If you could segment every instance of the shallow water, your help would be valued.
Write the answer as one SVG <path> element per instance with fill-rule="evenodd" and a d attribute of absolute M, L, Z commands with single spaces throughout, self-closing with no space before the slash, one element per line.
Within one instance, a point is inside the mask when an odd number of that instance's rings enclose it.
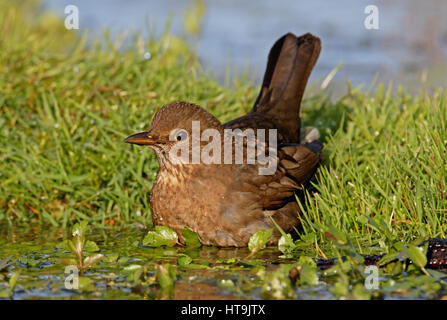
<path fill-rule="evenodd" d="M 253 288 L 249 291 L 231 290 L 218 284 L 240 281 L 244 282 L 257 276 L 250 271 L 257 266 L 264 266 L 267 272 L 276 269 L 280 263 L 286 263 L 292 260 L 278 258 L 282 254 L 275 248 L 263 250 L 253 259 L 243 260 L 250 253 L 247 248 L 234 249 L 230 248 L 219 249 L 214 247 L 203 247 L 189 251 L 183 247 L 163 248 L 154 248 L 144 247 L 140 244 L 144 233 L 138 229 L 130 228 L 121 231 L 109 230 L 96 230 L 87 239 L 95 241 L 105 256 L 99 263 L 85 272 L 85 276 L 94 280 L 94 288 L 86 291 L 70 290 L 65 288 L 65 266 L 60 260 L 70 257 L 69 253 L 57 248 L 57 244 L 69 235 L 62 230 L 49 230 L 13 228 L 2 226 L 0 245 L 1 249 L 0 259 L 10 258 L 13 263 L 3 273 L 3 277 L 19 271 L 20 275 L 12 299 L 81 299 L 90 298 L 113 299 L 169 298 L 180 299 L 260 299 L 260 288 Z M 135 284 L 127 278 L 130 273 L 125 270 L 134 265 L 142 265 L 150 263 L 160 264 L 169 263 L 176 266 L 178 257 L 187 252 L 197 264 L 203 263 L 204 269 L 190 270 L 180 268 L 172 295 L 167 297 L 155 286 L 144 288 Z M 304 299 L 313 298 L 326 299 L 332 297 L 323 282 L 320 286 L 297 291 L 298 297 Z M 7 281 L 1 281 L 0 289 L 7 288 Z M 154 276 L 155 272 L 149 272 L 149 276 Z"/>
<path fill-rule="evenodd" d="M 65 280 L 67 276 L 62 259 L 70 258 L 71 254 L 55 247 L 64 239 L 71 236 L 62 230 L 42 230 L 38 228 L 11 228 L 7 225 L 0 228 L 0 260 L 8 258 L 13 262 L 3 273 L 3 278 L 15 272 L 20 272 L 18 283 L 11 299 L 45 299 L 54 298 L 58 299 L 73 298 L 131 299 L 152 298 L 163 298 L 155 287 L 143 290 L 127 279 L 129 273 L 126 269 L 134 265 L 142 265 L 150 263 L 159 264 L 169 263 L 175 265 L 186 249 L 182 247 L 166 248 L 155 248 L 145 247 L 140 244 L 144 233 L 140 230 L 133 228 L 128 228 L 120 231 L 112 230 L 96 230 L 87 238 L 96 242 L 105 258 L 97 264 L 85 272 L 85 276 L 94 280 L 94 288 L 84 292 L 65 288 Z M 173 295 L 168 298 L 183 299 L 218 299 L 241 298 L 258 298 L 257 294 L 245 295 L 227 291 L 218 286 L 217 279 L 232 279 L 237 281 L 238 276 L 248 274 L 252 266 L 248 265 L 232 265 L 219 262 L 235 258 L 243 258 L 249 254 L 248 249 L 219 249 L 212 247 L 204 247 L 186 252 L 193 258 L 195 263 L 205 262 L 203 269 L 195 270 L 181 270 L 178 275 Z M 274 268 L 276 263 L 283 262 L 278 260 L 280 252 L 274 249 L 265 251 L 256 258 L 256 263 L 264 266 L 268 269 Z M 0 290 L 8 287 L 6 281 L 0 281 Z M 148 272 L 154 276 L 154 272 Z"/>
<path fill-rule="evenodd" d="M 133 226 L 121 230 L 111 229 L 96 229 L 87 235 L 87 239 L 95 241 L 104 257 L 96 264 L 85 271 L 84 278 L 88 278 L 91 283 L 76 290 L 67 288 L 65 283 L 69 273 L 65 273 L 66 259 L 72 257 L 70 253 L 60 247 L 61 240 L 72 237 L 67 231 L 59 229 L 33 228 L 18 228 L 2 225 L 0 229 L 0 293 L 8 289 L 8 279 L 15 273 L 19 273 L 17 284 L 12 295 L 2 298 L 21 299 L 256 299 L 267 298 L 260 293 L 264 283 L 259 274 L 272 274 L 285 264 L 293 263 L 297 260 L 283 258 L 277 248 L 266 248 L 251 258 L 246 258 L 250 253 L 247 248 L 225 248 L 205 247 L 190 249 L 181 246 L 154 248 L 141 246 L 141 240 L 146 232 Z M 438 298 L 443 295 L 442 290 L 437 284 L 434 288 L 439 293 L 433 293 L 433 286 L 424 288 L 419 284 L 414 284 L 396 281 L 396 287 L 384 287 L 380 299 L 397 299 L 408 298 L 415 299 Z M 334 299 L 334 294 L 329 290 L 333 285 L 330 279 L 319 271 L 320 280 L 316 286 L 293 286 L 290 297 L 296 299 Z M 170 263 L 177 271 L 173 288 L 168 290 L 161 288 L 155 280 L 156 274 L 155 267 Z M 138 282 L 132 276 L 136 266 L 149 266 L 145 273 L 145 280 Z M 300 255 L 312 256 L 309 245 L 303 242 L 298 244 Z M 193 259 L 193 264 L 186 266 L 181 264 L 178 260 L 186 254 Z M 9 261 L 9 266 L 2 268 L 1 264 Z M 382 277 L 382 281 L 389 281 L 389 277 Z"/>
<path fill-rule="evenodd" d="M 258 1 L 214 0 L 206 1 L 201 33 L 195 38 L 190 39 L 205 68 L 212 69 L 220 80 L 224 78 L 228 62 L 240 72 L 248 65 L 257 82 L 261 81 L 265 67 L 268 51 L 276 39 L 287 32 L 298 34 L 310 32 L 321 37 L 323 46 L 320 58 L 311 77 L 311 82 L 323 78 L 340 63 L 344 64 L 334 79 L 334 83 L 344 83 L 348 77 L 356 84 L 364 83 L 367 87 L 377 74 L 382 81 L 392 80 L 410 86 L 416 86 L 420 84 L 424 69 L 428 71 L 427 82 L 434 85 L 446 85 L 445 75 L 447 68 L 447 24 L 443 23 L 447 10 L 447 4 L 441 0 L 378 1 L 362 0 L 348 0 L 334 1 L 320 0 L 310 1 L 300 0 Z M 177 1 L 135 0 L 128 2 L 117 0 L 100 0 L 96 1 L 78 0 L 45 0 L 44 5 L 63 18 L 65 5 L 74 4 L 79 8 L 80 33 L 87 30 L 94 35 L 100 36 L 103 29 L 110 28 L 112 35 L 120 31 L 141 31 L 146 37 L 151 29 L 159 36 L 170 17 L 172 33 L 183 35 L 183 14 L 194 1 Z M 379 30 L 367 30 L 364 25 L 365 9 L 369 5 L 376 5 L 379 10 Z"/>

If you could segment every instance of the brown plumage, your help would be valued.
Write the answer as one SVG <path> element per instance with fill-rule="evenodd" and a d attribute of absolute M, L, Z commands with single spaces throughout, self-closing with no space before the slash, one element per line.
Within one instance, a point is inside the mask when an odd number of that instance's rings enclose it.
<path fill-rule="evenodd" d="M 165 106 L 157 112 L 152 122 L 150 130 L 128 137 L 126 142 L 142 145 L 148 145 L 155 150 L 160 167 L 151 195 L 151 209 L 154 224 L 169 226 L 177 232 L 180 238 L 185 226 L 196 232 L 201 242 L 208 245 L 227 246 L 246 246 L 251 235 L 260 229 L 275 228 L 273 242 L 278 239 L 279 233 L 274 226 L 272 219 L 286 232 L 292 231 L 295 226 L 299 225 L 299 208 L 294 196 L 313 175 L 319 163 L 322 146 L 315 131 L 300 139 L 300 106 L 306 83 L 319 55 L 321 47 L 319 38 L 308 34 L 298 37 L 289 33 L 278 40 L 271 49 L 261 91 L 251 112 L 246 115 L 222 125 L 214 116 L 198 106 L 185 102 L 176 102 Z M 193 143 L 193 121 L 200 121 L 200 134 L 206 129 L 215 129 L 222 139 L 216 143 L 224 150 L 225 146 L 224 129 L 277 129 L 277 168 L 270 174 L 261 176 L 259 169 L 266 166 L 258 163 L 247 164 L 247 141 L 243 143 L 244 155 L 244 163 L 235 163 L 235 143 L 230 157 L 232 163 L 226 165 L 223 150 L 220 155 L 215 151 L 209 154 L 215 156 L 215 163 L 192 163 Z M 187 163 L 174 163 L 171 151 L 186 142 L 189 154 Z M 208 141 L 198 141 L 199 151 L 205 152 Z M 270 146 L 266 135 L 266 147 Z M 259 143 L 259 137 L 256 133 L 256 138 Z"/>

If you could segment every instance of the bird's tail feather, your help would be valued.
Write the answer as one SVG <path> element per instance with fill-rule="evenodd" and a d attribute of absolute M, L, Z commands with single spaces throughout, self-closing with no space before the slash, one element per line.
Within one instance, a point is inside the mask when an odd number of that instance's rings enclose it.
<path fill-rule="evenodd" d="M 321 43 L 319 38 L 308 33 L 298 37 L 290 33 L 288 33 L 278 40 L 270 50 L 267 66 L 262 86 L 261 91 L 254 105 L 253 112 L 262 113 L 272 118 L 282 130 L 282 134 L 286 138 L 287 142 L 300 142 L 300 106 L 306 84 L 312 70 L 319 56 L 321 49 Z"/>

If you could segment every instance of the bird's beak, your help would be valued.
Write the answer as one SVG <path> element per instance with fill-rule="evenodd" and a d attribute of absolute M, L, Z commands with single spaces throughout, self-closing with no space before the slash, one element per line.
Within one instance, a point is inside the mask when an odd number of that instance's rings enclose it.
<path fill-rule="evenodd" d="M 158 141 L 151 136 L 149 131 L 145 132 L 143 132 L 132 135 L 128 137 L 124 140 L 124 142 L 133 144 L 142 145 L 152 145 L 157 143 Z"/>

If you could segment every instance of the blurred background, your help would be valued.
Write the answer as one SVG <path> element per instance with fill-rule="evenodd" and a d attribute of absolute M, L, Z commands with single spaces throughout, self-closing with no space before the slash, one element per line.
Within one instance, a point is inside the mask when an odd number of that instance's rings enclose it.
<path fill-rule="evenodd" d="M 173 0 L 94 0 L 43 0 L 43 9 L 49 9 L 63 17 L 65 5 L 75 4 L 79 9 L 80 32 L 88 31 L 90 37 L 100 36 L 105 29 L 109 29 L 112 35 L 122 32 L 141 32 L 146 38 L 151 32 L 159 37 L 170 20 L 170 29 L 174 34 L 188 36 L 199 57 L 204 68 L 212 71 L 221 82 L 228 73 L 232 76 L 248 71 L 248 75 L 258 84 L 262 79 L 268 52 L 275 40 L 287 32 L 292 32 L 298 35 L 310 32 L 322 38 L 323 50 L 310 81 L 323 80 L 338 64 L 344 63 L 331 82 L 331 89 L 346 86 L 347 77 L 356 85 L 363 84 L 366 89 L 377 80 L 402 84 L 414 90 L 419 88 L 421 84 L 437 87 L 446 85 L 447 57 L 447 25 L 444 18 L 447 14 L 447 3 L 442 0 L 408 0 L 404 1 L 342 0 L 335 1 L 313 0 L 264 0 L 250 1 L 228 0 L 177 1 Z M 376 5 L 379 10 L 379 30 L 367 30 L 363 24 L 367 15 L 364 11 L 367 5 Z M 187 16 L 190 10 L 195 10 L 195 15 Z"/>

